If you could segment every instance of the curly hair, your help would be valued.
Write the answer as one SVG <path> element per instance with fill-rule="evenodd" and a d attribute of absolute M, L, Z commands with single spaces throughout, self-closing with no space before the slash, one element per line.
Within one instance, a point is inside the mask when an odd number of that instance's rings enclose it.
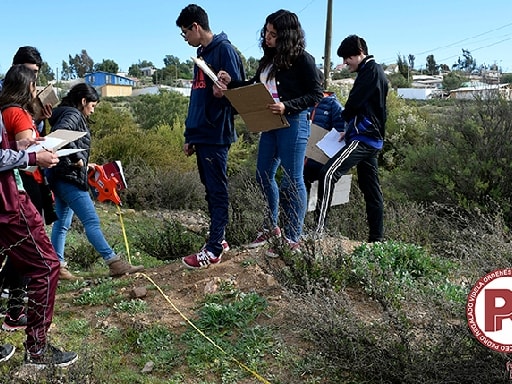
<path fill-rule="evenodd" d="M 296 14 L 286 10 L 281 9 L 267 16 L 265 23 L 260 33 L 260 43 L 264 53 L 259 64 L 259 71 L 271 64 L 272 64 L 272 69 L 269 75 L 271 78 L 274 77 L 278 69 L 286 69 L 290 68 L 296 58 L 304 52 L 305 48 L 305 33 Z M 266 27 L 270 23 L 277 32 L 276 47 L 268 47 L 265 41 Z"/>

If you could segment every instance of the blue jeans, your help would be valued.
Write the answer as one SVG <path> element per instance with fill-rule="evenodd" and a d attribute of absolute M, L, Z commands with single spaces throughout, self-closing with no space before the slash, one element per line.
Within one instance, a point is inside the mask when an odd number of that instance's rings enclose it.
<path fill-rule="evenodd" d="M 310 127 L 306 111 L 286 117 L 291 127 L 277 129 L 261 133 L 259 143 L 256 178 L 265 195 L 269 208 L 271 226 L 274 227 L 278 225 L 279 207 L 282 208 L 283 229 L 287 238 L 294 242 L 298 242 L 302 234 L 304 219 L 307 207 L 307 196 L 303 174 L 304 162 L 307 142 L 310 134 Z M 276 179 L 276 174 L 280 165 L 283 171 L 279 188 Z"/>
<path fill-rule="evenodd" d="M 195 144 L 197 165 L 201 181 L 205 188 L 206 193 L 205 198 L 207 202 L 210 219 L 209 236 L 206 246 L 207 250 L 218 256 L 222 253 L 222 247 L 221 243 L 224 239 L 226 226 L 227 226 L 229 217 L 229 202 L 228 187 L 227 166 L 229 145 L 219 145 Z"/>
<path fill-rule="evenodd" d="M 106 262 L 117 257 L 115 253 L 107 242 L 100 228 L 100 221 L 95 209 L 94 204 L 88 191 L 84 191 L 73 184 L 65 181 L 55 180 L 51 186 L 54 193 L 55 201 L 55 208 L 58 218 L 53 224 L 51 236 L 51 240 L 62 266 L 65 265 L 64 256 L 64 252 L 66 236 L 72 222 L 73 214 L 76 214 L 83 226 L 88 240 L 102 257 Z"/>

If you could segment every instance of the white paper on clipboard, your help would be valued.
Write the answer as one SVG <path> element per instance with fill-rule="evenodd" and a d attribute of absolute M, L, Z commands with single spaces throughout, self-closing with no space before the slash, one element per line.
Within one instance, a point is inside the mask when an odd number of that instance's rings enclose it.
<path fill-rule="evenodd" d="M 219 81 L 216 75 L 202 58 L 192 57 L 191 56 L 192 61 L 211 79 L 215 84 Z"/>

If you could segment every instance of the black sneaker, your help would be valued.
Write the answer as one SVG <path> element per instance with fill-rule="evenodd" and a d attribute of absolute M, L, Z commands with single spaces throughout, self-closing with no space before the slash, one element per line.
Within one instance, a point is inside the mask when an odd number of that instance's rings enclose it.
<path fill-rule="evenodd" d="M 21 312 L 17 318 L 15 319 L 12 318 L 8 312 L 6 316 L 5 317 L 2 325 L 2 329 L 8 331 L 12 332 L 14 331 L 26 329 L 27 325 L 27 317 L 25 313 Z"/>
<path fill-rule="evenodd" d="M 62 367 L 66 367 L 72 364 L 77 361 L 78 357 L 77 353 L 73 352 L 69 352 L 63 351 L 49 344 L 48 344 L 44 351 L 37 355 L 30 355 L 26 350 L 25 354 L 24 365 L 32 367 L 39 369 L 45 368 L 49 366 Z"/>
<path fill-rule="evenodd" d="M 15 347 L 13 345 L 7 344 L 3 344 L 5 345 L 0 346 L 0 362 L 4 362 L 9 360 L 13 355 L 15 351 Z"/>

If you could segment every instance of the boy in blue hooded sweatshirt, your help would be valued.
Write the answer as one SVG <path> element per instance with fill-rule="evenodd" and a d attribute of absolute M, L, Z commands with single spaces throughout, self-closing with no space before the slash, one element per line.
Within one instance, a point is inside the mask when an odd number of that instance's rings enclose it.
<path fill-rule="evenodd" d="M 187 268 L 204 268 L 220 262 L 223 251 L 229 248 L 224 238 L 228 221 L 229 203 L 227 170 L 228 150 L 236 138 L 234 126 L 234 111 L 229 101 L 215 90 L 214 83 L 199 67 L 195 66 L 187 118 L 185 122 L 185 137 L 184 152 L 188 157 L 195 153 L 201 181 L 205 188 L 210 220 L 208 241 L 202 249 L 181 259 Z M 204 9 L 194 4 L 190 4 L 182 10 L 175 23 L 181 30 L 181 35 L 190 46 L 197 48 L 197 57 L 203 59 L 216 74 L 222 69 L 229 73 L 233 79 L 243 80 L 245 76 L 241 59 L 225 33 L 215 34 L 210 30 L 208 16 Z"/>

